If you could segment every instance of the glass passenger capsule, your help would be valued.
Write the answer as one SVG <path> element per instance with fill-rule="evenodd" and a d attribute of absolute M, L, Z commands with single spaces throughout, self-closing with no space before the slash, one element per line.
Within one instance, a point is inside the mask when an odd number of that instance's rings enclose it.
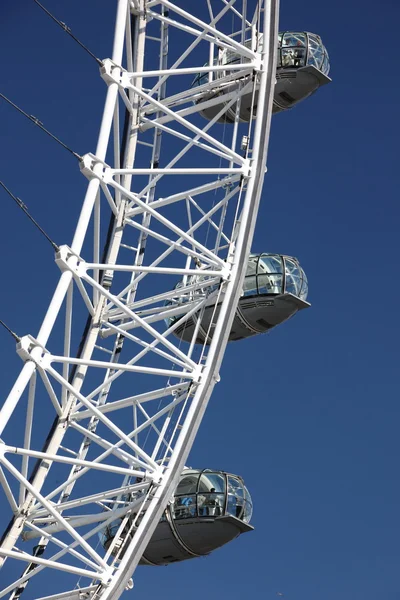
<path fill-rule="evenodd" d="M 250 255 L 243 287 L 243 294 L 239 301 L 228 341 L 235 341 L 265 332 L 287 320 L 300 310 L 311 306 L 306 300 L 308 292 L 308 283 L 304 271 L 296 258 L 283 255 L 262 253 Z M 195 313 L 176 327 L 174 335 L 190 343 L 197 328 L 196 343 L 211 343 L 213 329 L 219 309 L 214 310 L 216 287 L 208 291 L 210 297 L 209 306 L 205 308 L 202 315 Z M 198 299 L 204 291 L 200 288 L 195 291 L 178 294 L 182 286 L 181 282 L 176 286 L 177 296 L 169 302 L 169 306 L 173 308 L 181 306 L 185 309 L 189 306 L 188 302 L 192 302 Z M 168 326 L 175 324 L 183 315 L 177 314 L 166 320 Z M 185 285 L 187 286 L 195 283 L 194 278 Z"/>
<path fill-rule="evenodd" d="M 186 469 L 182 474 L 173 499 L 164 513 L 143 555 L 140 564 L 147 565 L 164 565 L 206 555 L 236 538 L 241 534 L 254 529 L 249 523 L 252 515 L 252 503 L 250 495 L 242 479 L 238 476 L 219 471 Z M 134 529 L 128 521 L 125 532 L 115 545 L 113 554 L 119 552 L 118 559 L 122 558 L 124 550 L 134 534 Z M 101 540 L 103 547 L 108 549 L 122 523 L 118 519 L 103 530 Z"/>
<path fill-rule="evenodd" d="M 281 112 L 290 108 L 313 93 L 320 87 L 332 81 L 328 76 L 330 68 L 328 53 L 319 36 L 308 32 L 285 31 L 280 33 L 278 37 L 278 50 L 276 80 L 273 105 L 273 113 Z M 197 75 L 193 82 L 192 87 L 199 86 L 199 95 L 195 98 L 196 103 L 208 102 L 207 106 L 200 112 L 208 120 L 212 120 L 231 99 L 229 96 L 225 101 L 224 96 L 245 85 L 250 79 L 251 75 L 232 81 L 232 71 L 226 70 L 216 71 L 212 76 L 206 72 Z M 252 111 L 254 118 L 256 111 L 258 94 L 257 90 L 253 108 L 252 92 L 242 95 L 239 114 L 242 121 L 250 121 Z M 247 62 L 249 60 L 225 48 L 213 63 L 220 66 Z M 234 104 L 217 120 L 221 122 L 234 122 L 236 113 L 236 104 Z M 257 51 L 261 53 L 264 36 L 260 35 Z M 251 48 L 251 40 L 247 40 L 246 46 Z M 215 77 L 212 88 L 210 77 Z M 219 81 L 220 85 L 215 86 L 215 81 Z"/>

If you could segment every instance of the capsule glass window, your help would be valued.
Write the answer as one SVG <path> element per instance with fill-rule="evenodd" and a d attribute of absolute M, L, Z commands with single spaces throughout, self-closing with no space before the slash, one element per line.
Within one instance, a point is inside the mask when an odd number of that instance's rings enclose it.
<path fill-rule="evenodd" d="M 245 278 L 244 283 L 244 296 L 250 296 L 257 295 L 257 278 L 254 274 L 254 276 L 250 276 Z"/>
<path fill-rule="evenodd" d="M 218 493 L 225 493 L 226 486 L 225 483 L 225 477 L 219 473 L 207 472 L 203 472 L 201 476 L 198 488 L 199 492 L 211 492 L 212 490 Z"/>
<path fill-rule="evenodd" d="M 260 255 L 257 270 L 257 276 L 258 294 L 263 295 L 267 295 L 269 294 L 274 295 L 282 293 L 283 277 L 283 263 L 282 258 L 278 255 L 265 255 Z"/>
<path fill-rule="evenodd" d="M 176 495 L 189 494 L 196 493 L 197 489 L 198 481 L 200 476 L 200 472 L 194 472 L 184 476 L 180 481 L 177 488 L 175 493 Z"/>
<path fill-rule="evenodd" d="M 224 515 L 225 498 L 225 494 L 213 492 L 200 492 L 197 497 L 198 507 L 198 513 L 200 517 L 216 517 Z"/>
<path fill-rule="evenodd" d="M 246 523 L 250 522 L 252 515 L 253 510 L 253 506 L 250 494 L 245 485 L 244 487 L 244 509 L 242 518 Z"/>
<path fill-rule="evenodd" d="M 246 273 L 246 276 L 255 275 L 257 274 L 258 261 L 259 259 L 258 255 L 250 255 L 248 261 Z"/>
<path fill-rule="evenodd" d="M 241 519 L 243 514 L 244 504 L 244 487 L 242 482 L 237 478 L 232 476 L 228 476 L 227 499 L 227 513 L 237 518 Z"/>
<path fill-rule="evenodd" d="M 323 60 L 323 53 L 321 45 L 318 40 L 315 36 L 309 35 L 309 51 L 308 64 L 314 65 L 317 69 L 321 69 Z"/>
<path fill-rule="evenodd" d="M 285 47 L 306 47 L 306 35 L 302 32 L 286 32 L 283 37 L 282 46 Z"/>
<path fill-rule="evenodd" d="M 272 275 L 259 275 L 257 279 L 258 287 L 258 294 L 263 295 L 272 295 L 281 293 L 282 289 L 282 282 L 283 280 L 282 275 L 276 275 L 270 274 Z"/>
<path fill-rule="evenodd" d="M 259 258 L 257 270 L 258 274 L 262 273 L 281 274 L 283 273 L 283 267 L 282 260 L 281 256 L 277 255 L 267 254 L 262 254 Z"/>
<path fill-rule="evenodd" d="M 326 75 L 328 75 L 330 68 L 328 53 L 319 36 L 315 34 L 306 32 L 281 32 L 278 36 L 278 68 L 297 68 L 309 65 L 313 66 Z"/>
<path fill-rule="evenodd" d="M 285 289 L 286 293 L 290 293 L 304 300 L 307 298 L 308 292 L 308 282 L 304 271 L 298 262 L 297 259 L 289 257 L 284 257 L 285 265 Z"/>
<path fill-rule="evenodd" d="M 176 496 L 174 500 L 173 511 L 173 518 L 176 520 L 191 518 L 197 516 L 196 494 L 186 494 L 188 495 Z"/>
<path fill-rule="evenodd" d="M 307 64 L 314 66 L 321 71 L 326 75 L 328 75 L 330 69 L 328 53 L 319 36 L 318 36 L 309 32 L 308 37 L 308 57 Z"/>
<path fill-rule="evenodd" d="M 216 517 L 224 515 L 225 504 L 226 478 L 224 474 L 206 470 L 202 472 L 199 482 L 197 498 L 198 517 Z"/>

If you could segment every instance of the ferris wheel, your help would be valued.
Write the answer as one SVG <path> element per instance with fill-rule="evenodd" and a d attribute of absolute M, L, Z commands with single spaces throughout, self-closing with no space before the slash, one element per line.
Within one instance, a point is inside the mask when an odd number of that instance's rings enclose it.
<path fill-rule="evenodd" d="M 100 75 L 108 87 L 96 150 L 79 158 L 82 175 L 89 181 L 72 244 L 56 247 L 55 259 L 61 275 L 39 332 L 18 339 L 17 352 L 23 362 L 22 370 L 0 410 L 0 483 L 9 507 L 0 544 L 0 598 L 18 599 L 28 587 L 30 599 L 116 600 L 131 584 L 137 564 L 158 565 L 203 555 L 251 529 L 251 498 L 241 477 L 209 469 L 187 469 L 187 458 L 219 374 L 227 342 L 263 333 L 307 307 L 307 279 L 296 258 L 280 255 L 250 253 L 265 172 L 272 113 L 286 110 L 330 81 L 328 56 L 319 36 L 305 32 L 278 32 L 278 0 L 250 3 L 240 0 L 189 3 L 164 0 L 118 0 L 112 56 L 100 62 Z M 194 541 L 190 523 L 203 528 L 202 543 Z M 39 440 L 43 427 L 49 428 L 47 438 Z"/>

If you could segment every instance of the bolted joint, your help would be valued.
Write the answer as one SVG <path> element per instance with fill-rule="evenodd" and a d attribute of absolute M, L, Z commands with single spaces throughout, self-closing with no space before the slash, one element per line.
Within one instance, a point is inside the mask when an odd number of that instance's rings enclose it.
<path fill-rule="evenodd" d="M 180 388 L 173 390 L 171 393 L 172 397 L 176 398 L 177 397 L 181 395 L 184 390 L 181 388 Z"/>
<path fill-rule="evenodd" d="M 57 253 L 56 252 L 55 261 L 62 272 L 66 271 L 70 271 L 75 274 L 78 274 L 79 265 L 85 262 L 77 256 L 77 255 L 73 253 L 69 246 L 65 245 L 62 245 Z"/>
<path fill-rule="evenodd" d="M 193 371 L 192 376 L 193 374 L 192 382 L 195 384 L 199 384 L 201 380 L 203 372 L 203 366 L 199 364 L 196 367 Z"/>
<path fill-rule="evenodd" d="M 249 158 L 245 159 L 241 169 L 242 172 L 242 176 L 246 178 L 249 178 L 251 174 L 251 163 Z"/>
<path fill-rule="evenodd" d="M 112 582 L 114 569 L 110 566 L 109 565 L 102 573 L 98 575 L 99 581 L 100 581 L 102 585 L 109 586 Z"/>
<path fill-rule="evenodd" d="M 115 83 L 119 86 L 125 88 L 129 83 L 129 79 L 127 76 L 127 71 L 117 64 L 110 59 L 105 59 L 102 63 L 100 70 L 100 75 L 107 85 Z"/>
<path fill-rule="evenodd" d="M 221 269 L 221 277 L 222 281 L 221 282 L 221 287 L 229 281 L 231 280 L 232 272 L 232 265 L 228 263 Z"/>
<path fill-rule="evenodd" d="M 106 183 L 112 182 L 112 170 L 105 162 L 98 159 L 93 153 L 88 153 L 81 157 L 80 164 L 80 170 L 83 175 L 89 180 L 98 179 Z"/>
<path fill-rule="evenodd" d="M 113 281 L 114 273 L 112 270 L 108 269 L 103 274 L 103 276 L 101 282 L 102 287 L 104 287 L 108 291 L 111 287 Z"/>
<path fill-rule="evenodd" d="M 263 69 L 263 65 L 262 56 L 260 53 L 256 53 L 255 57 L 253 58 L 254 68 L 253 66 L 254 72 L 258 73 Z"/>
<path fill-rule="evenodd" d="M 50 366 L 51 362 L 51 355 L 32 335 L 27 335 L 22 337 L 17 345 L 16 349 L 17 353 L 24 362 L 28 361 L 32 361 L 38 366 L 44 369 Z"/>
<path fill-rule="evenodd" d="M 93 171 L 93 169 L 95 162 L 96 157 L 93 154 L 89 153 L 84 155 L 81 159 L 79 163 L 80 170 L 83 175 L 89 180 L 95 177 L 95 175 Z"/>
<path fill-rule="evenodd" d="M 164 468 L 160 466 L 158 469 L 153 472 L 152 477 L 153 481 L 151 482 L 154 487 L 157 488 L 162 484 L 163 478 L 165 474 L 165 472 Z M 157 492 L 153 493 L 156 497 L 157 493 Z"/>
<path fill-rule="evenodd" d="M 243 134 L 241 144 L 241 149 L 243 152 L 247 152 L 249 145 L 249 136 Z"/>
<path fill-rule="evenodd" d="M 219 383 L 221 379 L 220 376 L 219 372 L 217 372 L 213 374 L 213 379 L 215 383 Z"/>
<path fill-rule="evenodd" d="M 101 179 L 105 179 L 104 173 L 111 168 L 103 161 L 102 161 L 92 153 L 86 153 L 81 159 L 79 164 L 81 173 L 88 179 L 90 180 L 94 178 Z"/>

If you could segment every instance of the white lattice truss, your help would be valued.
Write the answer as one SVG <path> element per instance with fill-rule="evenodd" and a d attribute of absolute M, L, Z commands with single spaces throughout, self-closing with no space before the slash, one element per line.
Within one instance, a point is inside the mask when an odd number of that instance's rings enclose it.
<path fill-rule="evenodd" d="M 278 3 L 274 0 L 247 9 L 246 0 L 207 1 L 191 14 L 170 1 L 118 0 L 112 59 L 104 60 L 100 73 L 108 88 L 96 152 L 83 156 L 80 167 L 89 182 L 72 245 L 60 247 L 55 260 L 62 273 L 38 335 L 22 337 L 16 348 L 24 367 L 0 411 L 0 482 L 11 513 L 2 516 L 5 531 L 0 547 L 0 597 L 18 598 L 30 582 L 30 598 L 118 598 L 131 581 L 132 574 L 176 486 L 216 381 L 245 273 L 265 171 L 274 82 Z M 106 552 L 99 543 L 98 534 L 115 519 L 121 519 L 120 534 L 129 526 L 135 535 L 122 556 L 118 555 L 117 537 Z M 215 312 L 210 346 L 195 344 L 204 307 Z M 254 118 L 247 123 L 239 123 L 240 98 L 245 94 L 253 97 Z M 198 316 L 191 343 L 183 342 L 173 332 L 194 315 Z M 231 108 L 237 113 L 235 123 L 225 125 L 217 122 Z M 227 50 L 237 55 L 234 63 L 221 65 L 217 59 Z M 219 108 L 214 120 L 207 121 L 198 113 L 212 106 Z M 122 117 L 126 110 L 125 153 L 121 155 Z M 200 73 L 207 77 L 192 88 L 193 79 Z M 256 51 L 260 31 L 264 37 L 263 49 Z M 209 93 L 217 87 L 221 91 L 217 99 Z M 78 355 L 76 350 L 83 328 L 84 333 Z"/>

